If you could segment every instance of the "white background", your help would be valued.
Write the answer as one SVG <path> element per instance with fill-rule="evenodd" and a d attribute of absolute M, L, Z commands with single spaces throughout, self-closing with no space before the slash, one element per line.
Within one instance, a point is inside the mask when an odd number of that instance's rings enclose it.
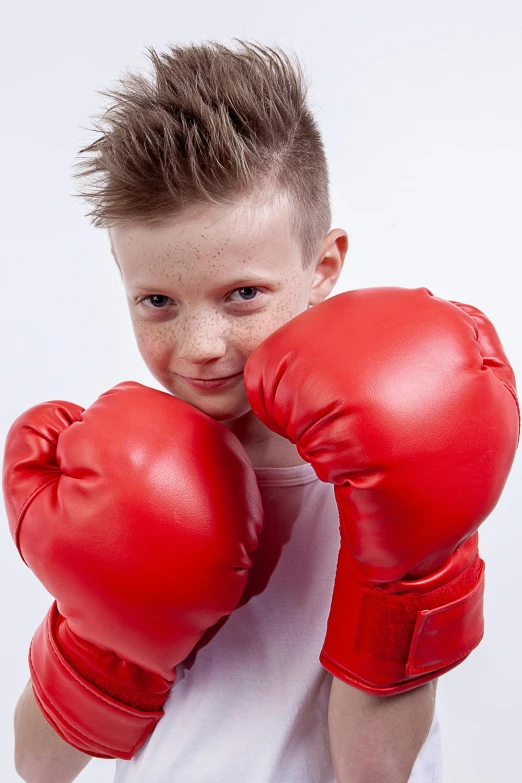
<path fill-rule="evenodd" d="M 267 0 L 255 5 L 237 1 L 188 3 L 124 0 L 63 4 L 30 0 L 3 11 L 1 59 L 1 287 L 2 383 L 0 429 L 2 443 L 10 423 L 23 410 L 42 400 L 63 398 L 88 406 L 102 391 L 127 378 L 155 386 L 135 347 L 123 294 L 104 232 L 90 227 L 80 201 L 72 198 L 71 167 L 80 144 L 91 137 L 82 129 L 102 104 L 95 91 L 111 85 L 126 67 L 145 66 L 144 47 L 214 38 L 228 43 L 236 35 L 296 51 L 311 78 L 311 100 L 322 127 L 331 169 L 334 225 L 346 227 L 352 242 L 339 290 L 375 285 L 426 286 L 439 296 L 476 304 L 494 321 L 520 380 L 522 376 L 520 282 L 522 181 L 522 5 L 519 0 L 372 1 L 327 0 L 307 6 L 300 0 Z M 501 501 L 482 529 L 482 553 L 487 562 L 486 639 L 464 664 L 440 680 L 438 701 L 443 731 L 446 783 L 519 782 L 521 674 L 520 550 L 521 460 L 519 455 Z M 28 678 L 27 651 L 31 636 L 51 600 L 19 559 L 3 519 L 0 527 L 2 643 L 1 647 L 0 778 L 14 782 L 12 715 L 17 698 Z M 83 781 L 111 782 L 113 762 L 95 761 L 78 777 Z"/>

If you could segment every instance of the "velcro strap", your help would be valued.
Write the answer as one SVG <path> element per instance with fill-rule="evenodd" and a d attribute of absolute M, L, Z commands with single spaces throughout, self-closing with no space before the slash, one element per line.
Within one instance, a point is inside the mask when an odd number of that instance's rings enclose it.
<path fill-rule="evenodd" d="M 152 732 L 163 715 L 163 710 L 143 711 L 121 703 L 86 680 L 65 659 L 55 636 L 55 626 L 57 614 L 57 607 L 55 602 L 34 635 L 29 652 L 29 662 L 34 693 L 43 714 L 59 735 L 67 742 L 82 752 L 98 757 L 130 759 Z"/>
<path fill-rule="evenodd" d="M 465 657 L 479 644 L 483 636 L 484 628 L 483 608 L 485 584 L 485 563 L 480 559 L 480 568 L 476 585 L 463 597 L 436 609 L 425 610 L 418 612 L 406 668 L 407 676 L 413 676 L 437 670 Z"/>
<path fill-rule="evenodd" d="M 354 652 L 384 663 L 401 662 L 408 677 L 434 672 L 466 657 L 481 641 L 483 634 L 483 603 L 485 580 L 485 563 L 478 555 L 469 567 L 457 578 L 441 588 L 420 596 L 394 595 L 378 590 L 364 590 L 355 641 Z"/>

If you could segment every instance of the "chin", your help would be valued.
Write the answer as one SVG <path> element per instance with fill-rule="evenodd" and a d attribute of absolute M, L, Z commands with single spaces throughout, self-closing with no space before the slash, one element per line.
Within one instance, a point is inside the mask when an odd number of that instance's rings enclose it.
<path fill-rule="evenodd" d="M 218 421 L 225 422 L 231 421 L 240 418 L 252 410 L 246 397 L 244 390 L 239 394 L 225 394 L 212 396 L 206 393 L 190 395 L 184 394 L 180 394 L 177 390 L 172 392 L 174 395 Z"/>
<path fill-rule="evenodd" d="M 200 410 L 216 420 L 224 423 L 239 419 L 251 411 L 250 405 L 246 402 L 242 405 L 219 405 L 217 402 L 214 406 L 200 404 L 196 405 Z"/>

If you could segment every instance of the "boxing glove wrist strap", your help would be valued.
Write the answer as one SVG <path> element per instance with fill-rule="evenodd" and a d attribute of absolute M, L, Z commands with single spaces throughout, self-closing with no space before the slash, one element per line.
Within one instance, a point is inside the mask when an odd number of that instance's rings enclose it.
<path fill-rule="evenodd" d="M 320 657 L 321 664 L 335 676 L 367 692 L 377 695 L 390 695 L 411 689 L 439 676 L 459 664 L 479 644 L 484 632 L 483 605 L 485 578 L 485 564 L 477 553 L 468 567 L 448 584 L 426 593 L 394 595 L 383 589 L 362 586 L 349 576 L 354 570 L 348 566 L 339 566 L 325 642 Z M 340 561 L 351 557 L 345 548 L 341 548 Z M 412 582 L 412 592 L 416 591 Z"/>
<path fill-rule="evenodd" d="M 101 758 L 131 758 L 151 733 L 163 715 L 162 707 L 171 684 L 156 676 L 154 686 L 164 692 L 147 694 L 131 686 L 129 672 L 139 669 L 134 665 L 121 663 L 127 672 L 127 682 L 119 683 L 104 676 L 90 667 L 88 678 L 86 663 L 80 664 L 79 650 L 95 646 L 77 639 L 76 651 L 66 654 L 58 634 L 63 619 L 60 615 L 55 602 L 34 635 L 29 652 L 29 663 L 35 698 L 48 722 L 64 740 L 82 752 Z M 144 673 L 145 679 L 155 676 Z M 69 631 L 68 638 L 74 637 Z"/>

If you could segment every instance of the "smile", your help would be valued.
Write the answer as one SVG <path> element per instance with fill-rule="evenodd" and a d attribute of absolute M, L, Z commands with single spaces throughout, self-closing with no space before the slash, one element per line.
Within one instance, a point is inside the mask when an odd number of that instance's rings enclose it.
<path fill-rule="evenodd" d="M 189 378 L 181 375 L 178 376 L 188 385 L 199 390 L 211 390 L 224 388 L 237 382 L 243 376 L 243 371 L 242 371 L 233 375 L 209 380 Z"/>

